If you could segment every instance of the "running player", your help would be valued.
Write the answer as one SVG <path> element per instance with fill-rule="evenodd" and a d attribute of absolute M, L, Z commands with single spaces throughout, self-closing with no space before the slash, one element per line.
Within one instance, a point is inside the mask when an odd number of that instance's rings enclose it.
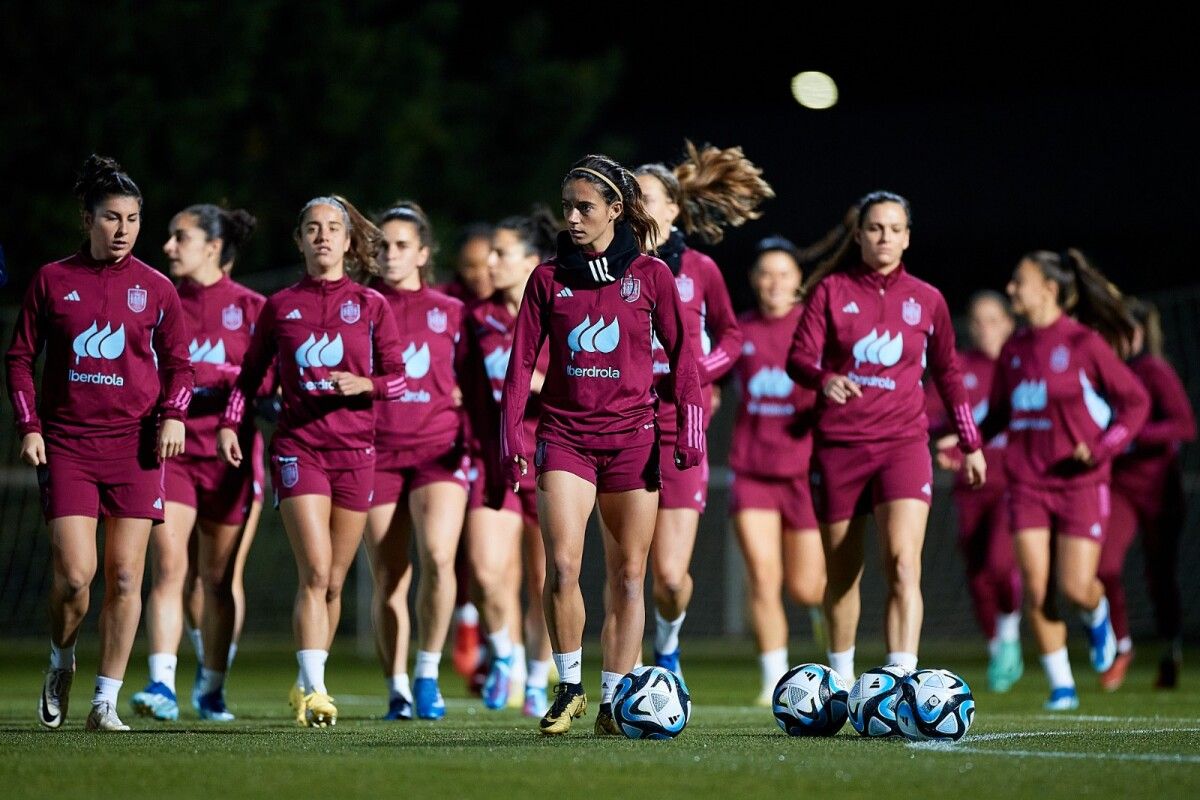
<path fill-rule="evenodd" d="M 908 201 L 895 193 L 878 191 L 862 197 L 852 239 L 861 255 L 854 257 L 850 237 L 808 278 L 805 307 L 788 358 L 788 374 L 802 386 L 820 392 L 811 471 L 814 504 L 826 556 L 827 581 L 825 608 L 829 626 L 829 665 L 848 681 L 854 680 L 854 645 L 860 610 L 859 586 L 863 568 L 866 517 L 873 512 L 879 532 L 887 590 L 886 618 L 887 664 L 915 670 L 924 608 L 920 585 L 921 557 L 932 492 L 932 470 L 922 380 L 927 365 L 959 434 L 968 484 L 983 485 L 986 466 L 954 349 L 955 337 L 945 302 L 939 290 L 909 274 L 901 258 L 910 241 L 911 215 Z"/>
<path fill-rule="evenodd" d="M 301 211 L 294 236 L 307 270 L 303 280 L 272 295 L 263 307 L 241 371 L 220 422 L 217 445 L 224 461 L 239 468 L 244 458 L 239 436 L 249 405 L 273 363 L 282 389 L 282 413 L 271 444 L 272 485 L 297 565 L 299 583 L 295 602 L 294 625 L 300 674 L 290 696 L 299 724 L 322 727 L 336 723 L 337 711 L 325 683 L 325 666 L 340 616 L 342 586 L 361 539 L 370 502 L 375 456 L 375 402 L 399 399 L 406 390 L 402 348 L 388 303 L 379 293 L 352 280 L 350 275 L 377 274 L 378 229 L 342 197 L 319 197 L 309 201 Z"/>
<path fill-rule="evenodd" d="M 523 476 L 517 492 L 505 490 L 499 510 L 487 506 L 488 471 L 496 471 L 500 456 L 495 432 L 500 400 L 512 346 L 514 324 L 528 278 L 537 265 L 554 256 L 559 227 L 547 208 L 537 207 L 529 217 L 511 217 L 501 221 L 494 230 L 489 272 L 496 294 L 472 307 L 467 334 L 469 345 L 464 377 L 469 374 L 468 408 L 475 434 L 472 487 L 467 522 L 469 560 L 488 637 L 490 664 L 482 695 L 486 707 L 498 710 L 508 704 L 514 689 L 523 692 L 523 711 L 526 716 L 541 717 L 548 708 L 547 692 L 551 649 L 542 606 L 542 588 L 545 578 L 545 555 L 538 526 L 536 488 L 532 475 Z M 525 411 L 525 435 L 533 439 L 541 409 L 538 401 L 549 359 L 548 349 L 542 347 L 533 372 L 530 399 Z M 523 624 L 520 610 L 521 577 L 524 572 L 529 605 Z"/>
<path fill-rule="evenodd" d="M 588 706 L 581 679 L 584 609 L 579 579 L 586 526 L 594 505 L 605 523 L 603 537 L 610 602 L 602 634 L 601 708 L 594 727 L 599 735 L 619 734 L 611 715 L 610 701 L 618 679 L 632 668 L 638 657 L 645 623 L 644 576 L 658 503 L 659 459 L 652 378 L 651 331 L 656 333 L 669 357 L 670 377 L 661 387 L 663 400 L 676 404 L 678 434 L 673 463 L 681 469 L 700 466 L 704 453 L 703 414 L 695 358 L 690 351 L 683 308 L 668 266 L 642 252 L 657 237 L 656 222 L 647 214 L 635 175 L 606 156 L 590 155 L 573 165 L 562 182 L 562 205 L 568 230 L 559 235 L 556 257 L 534 269 L 518 312 L 511 357 L 501 400 L 502 480 L 516 491 L 531 455 L 524 432 L 524 417 L 539 350 L 548 342 L 550 361 L 541 395 L 542 411 L 532 458 L 537 475 L 538 513 L 546 550 L 547 575 L 543 594 L 554 659 L 561 681 L 539 728 L 546 735 L 564 734 Z"/>
<path fill-rule="evenodd" d="M 415 715 L 422 719 L 440 719 L 446 712 L 438 681 L 440 660 L 452 616 L 455 593 L 454 560 L 466 508 L 469 460 L 467 456 L 458 379 L 462 350 L 463 303 L 428 287 L 435 241 L 430 221 L 418 204 L 399 201 L 382 214 L 378 221 L 383 237 L 379 252 L 380 274 L 369 283 L 389 304 L 403 347 L 408 389 L 390 402 L 376 404 L 376 461 L 366 540 L 374 582 L 373 612 L 377 653 L 390 689 L 386 720 L 409 720 Z M 410 546 L 414 540 L 420 567 L 417 594 L 418 648 L 411 691 L 407 671 L 409 628 L 408 592 L 411 580 Z"/>
<path fill-rule="evenodd" d="M 746 565 L 752 621 L 759 653 L 762 683 L 758 704 L 768 706 L 777 681 L 790 667 L 787 650 L 788 626 L 781 595 L 783 589 L 798 604 L 808 607 L 816 629 L 821 630 L 820 607 L 825 587 L 824 557 L 809 487 L 808 470 L 812 447 L 815 393 L 794 384 L 785 371 L 789 346 L 801 314 L 800 296 L 802 273 L 794 243 L 781 237 L 770 237 L 757 243 L 757 258 L 749 276 L 759 307 L 739 316 L 738 323 L 745 340 L 732 372 L 739 399 L 730 452 L 730 466 L 734 473 L 731 502 L 734 526 Z"/>
<path fill-rule="evenodd" d="M 231 564 L 252 504 L 261 498 L 261 475 L 255 476 L 253 462 L 232 470 L 216 456 L 216 427 L 248 345 L 264 297 L 230 280 L 222 265 L 230 262 L 256 224 L 246 211 L 229 212 L 211 204 L 189 206 L 172 219 L 165 248 L 172 276 L 180 281 L 178 289 L 187 325 L 196 387 L 187 422 L 186 454 L 166 462 L 164 523 L 152 529 L 151 548 L 152 581 L 146 609 L 146 627 L 150 645 L 148 685 L 130 699 L 134 712 L 161 720 L 179 719 L 176 689 L 177 654 L 183 626 L 185 578 L 188 572 L 189 542 L 198 526 L 197 571 L 206 595 L 201 626 L 207 630 L 207 655 L 194 693 L 201 719 L 232 721 L 224 701 L 224 684 L 235 619 Z M 260 453 L 257 469 L 261 470 L 261 439 L 250 422 L 242 429 L 244 449 Z"/>
<path fill-rule="evenodd" d="M 685 245 L 685 234 L 694 235 L 706 243 L 715 244 L 723 238 L 724 229 L 761 216 L 758 206 L 775 194 L 761 176 L 761 170 L 744 157 L 740 148 L 695 147 L 690 141 L 685 144 L 685 159 L 672 170 L 661 164 L 646 164 L 635 170 L 648 214 L 655 220 L 658 235 L 650 245 L 671 270 L 686 313 L 690 348 L 697 360 L 706 421 L 712 416 L 714 383 L 730 370 L 741 351 L 742 339 L 720 269 L 711 258 Z M 667 411 L 659 417 L 662 486 L 651 557 L 655 611 L 655 664 L 680 674 L 679 635 L 693 591 L 693 582 L 689 571 L 700 515 L 706 507 L 708 483 L 707 460 L 696 470 L 678 470 L 672 456 L 677 434 L 672 413 Z M 666 352 L 656 345 L 654 370 L 660 383 L 670 370 Z"/>
<path fill-rule="evenodd" d="M 1127 307 L 1136 322 L 1127 363 L 1149 394 L 1151 404 L 1149 420 L 1136 436 L 1132 445 L 1114 458 L 1111 483 L 1112 508 L 1097 575 L 1104 585 L 1117 641 L 1117 654 L 1110 669 L 1100 675 L 1101 687 L 1114 692 L 1123 683 L 1133 652 L 1122 581 L 1125 554 L 1140 529 L 1145 557 L 1145 574 L 1159 634 L 1167 646 L 1159 661 L 1156 688 L 1175 688 L 1182 658 L 1181 624 L 1182 612 L 1177 572 L 1179 540 L 1187 514 L 1179 453 L 1181 444 L 1195 440 L 1197 423 L 1180 377 L 1162 355 L 1162 335 L 1157 310 L 1147 302 L 1131 299 Z"/>
<path fill-rule="evenodd" d="M 1037 641 L 1051 691 L 1045 707 L 1052 711 L 1077 709 L 1078 698 L 1066 648 L 1067 628 L 1053 605 L 1054 585 L 1077 610 L 1088 632 L 1092 667 L 1101 674 L 1112 666 L 1117 643 L 1097 569 L 1109 511 L 1109 477 L 1112 458 L 1130 444 L 1146 420 L 1150 400 L 1134 375 L 1113 350 L 1131 341 L 1133 327 L 1119 293 L 1073 248 L 1061 254 L 1038 250 L 1022 258 L 1007 288 L 1015 311 L 1030 323 L 1011 337 L 1000 352 L 982 431 L 988 438 L 1008 430 L 1005 466 L 1009 480 L 1009 503 L 1029 620 Z"/>
<path fill-rule="evenodd" d="M 186 325 L 176 290 L 165 276 L 131 255 L 141 226 L 142 195 L 138 187 L 113 159 L 93 155 L 86 160 L 76 185 L 87 239 L 80 252 L 42 267 L 35 275 L 19 313 L 14 338 L 7 355 L 7 379 L 24 462 L 37 469 L 53 557 L 50 593 L 51 655 L 39 702 L 38 721 L 47 728 L 61 728 L 67 716 L 79 628 L 88 610 L 91 583 L 97 568 L 96 528 L 98 518 L 104 518 L 105 595 L 100 615 L 100 665 L 86 729 L 105 731 L 129 731 L 116 712 L 117 699 L 140 618 L 143 568 L 152 523 L 163 521 L 163 462 L 184 453 L 184 420 L 192 396 L 193 372 L 188 353 Z M 39 399 L 34 382 L 34 363 L 44 348 L 46 353 Z"/>
<path fill-rule="evenodd" d="M 465 530 L 455 559 L 456 593 L 452 626 L 454 634 L 453 663 L 455 670 L 467 680 L 469 690 L 480 695 L 486 675 L 486 648 L 481 646 L 478 608 L 471 598 L 475 590 L 466 553 Z M 490 276 L 489 259 L 492 248 L 492 227 L 485 223 L 472 223 L 463 228 L 456 239 L 456 255 L 455 276 L 448 282 L 439 287 L 439 291 L 463 302 L 468 309 L 477 303 L 491 297 L 494 290 Z"/>
<path fill-rule="evenodd" d="M 967 485 L 960 471 L 961 457 L 955 433 L 945 433 L 951 428 L 931 386 L 927 389 L 931 433 L 938 437 L 936 462 L 941 468 L 960 473 L 953 490 L 958 522 L 958 543 L 964 559 L 969 590 L 977 621 L 987 641 L 989 655 L 988 684 L 991 691 L 1006 692 L 1023 674 L 1020 635 L 1021 583 L 1014 551 L 1005 494 L 1008 485 L 1002 468 L 1006 436 L 1002 433 L 984 445 L 984 453 L 989 469 L 987 485 L 977 488 Z M 973 296 L 968 306 L 969 332 L 973 347 L 960 353 L 964 384 L 977 425 L 986 416 L 993 372 L 1001 348 L 1014 329 L 1014 321 L 1006 298 L 995 291 L 982 291 Z"/>

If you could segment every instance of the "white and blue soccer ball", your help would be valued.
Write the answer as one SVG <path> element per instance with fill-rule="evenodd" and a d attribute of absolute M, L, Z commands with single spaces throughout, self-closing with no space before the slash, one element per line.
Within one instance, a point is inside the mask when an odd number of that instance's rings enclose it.
<path fill-rule="evenodd" d="M 970 688 L 960 676 L 945 669 L 921 669 L 907 676 L 901 684 L 897 715 L 900 731 L 909 739 L 920 741 L 959 741 L 971 727 L 975 712 L 975 702 Z"/>
<path fill-rule="evenodd" d="M 691 715 L 691 698 L 685 682 L 673 672 L 657 666 L 644 666 L 636 668 L 618 682 L 612 701 L 613 720 L 628 739 L 673 739 L 682 732 Z"/>
<path fill-rule="evenodd" d="M 848 701 L 849 718 L 852 726 L 861 736 L 875 737 L 898 736 L 902 734 L 897 719 L 897 707 L 900 697 L 900 685 L 908 674 L 902 667 L 890 665 L 873 668 L 863 672 L 850 690 Z"/>
<path fill-rule="evenodd" d="M 848 717 L 848 688 L 840 675 L 827 666 L 813 663 L 805 663 L 790 669 L 778 682 L 772 694 L 772 709 L 776 721 L 787 734 L 793 736 L 833 736 L 843 727 Z"/>

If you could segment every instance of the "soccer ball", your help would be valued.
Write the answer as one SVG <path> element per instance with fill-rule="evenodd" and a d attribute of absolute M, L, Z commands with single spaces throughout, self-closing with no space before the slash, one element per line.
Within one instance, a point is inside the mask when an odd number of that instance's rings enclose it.
<path fill-rule="evenodd" d="M 631 739 L 672 739 L 682 732 L 690 717 L 691 699 L 686 684 L 674 673 L 658 666 L 644 666 L 636 668 L 618 682 L 612 701 L 612 710 L 614 721 L 625 736 Z"/>
<path fill-rule="evenodd" d="M 900 699 L 897 705 L 896 714 L 900 730 L 907 738 L 915 740 L 956 741 L 962 738 L 971 726 L 975 711 L 975 703 L 970 688 L 961 677 L 947 670 L 937 669 L 922 669 L 907 676 L 900 686 Z"/>
<path fill-rule="evenodd" d="M 877 667 L 863 672 L 850 690 L 848 701 L 849 718 L 853 727 L 860 735 L 874 737 L 901 735 L 896 716 L 896 708 L 900 695 L 900 685 L 908 673 L 900 667 L 890 665 Z"/>
<path fill-rule="evenodd" d="M 813 663 L 807 663 L 790 669 L 778 682 L 772 694 L 772 709 L 776 721 L 787 734 L 793 736 L 834 736 L 844 725 L 848 716 L 847 704 L 848 690 L 845 683 L 838 673 L 826 666 Z"/>

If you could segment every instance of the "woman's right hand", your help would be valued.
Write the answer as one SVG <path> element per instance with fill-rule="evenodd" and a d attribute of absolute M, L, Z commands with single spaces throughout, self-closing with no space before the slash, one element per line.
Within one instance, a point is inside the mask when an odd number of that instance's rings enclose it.
<path fill-rule="evenodd" d="M 220 428 L 217 435 L 217 453 L 223 462 L 236 468 L 241 466 L 243 456 L 236 432 L 229 428 Z"/>
<path fill-rule="evenodd" d="M 23 462 L 32 466 L 39 466 L 47 464 L 44 439 L 39 432 L 31 432 L 23 437 L 20 450 L 20 456 Z"/>
<path fill-rule="evenodd" d="M 514 455 L 511 460 L 505 464 L 505 473 L 506 483 L 512 486 L 514 492 L 519 491 L 520 485 L 520 478 L 527 474 L 528 464 L 526 458 L 521 455 Z"/>
<path fill-rule="evenodd" d="M 862 392 L 859 385 L 844 375 L 835 375 L 824 383 L 823 392 L 826 398 L 839 405 L 845 404 L 851 397 L 862 397 Z"/>

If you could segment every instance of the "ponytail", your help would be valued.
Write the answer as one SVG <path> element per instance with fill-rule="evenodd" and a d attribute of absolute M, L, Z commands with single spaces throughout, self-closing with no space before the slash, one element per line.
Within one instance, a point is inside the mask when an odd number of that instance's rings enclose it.
<path fill-rule="evenodd" d="M 1023 258 L 1037 266 L 1045 279 L 1058 285 L 1058 304 L 1061 309 L 1097 332 L 1120 354 L 1125 354 L 1131 345 L 1134 329 L 1134 322 L 1126 307 L 1122 292 L 1091 264 L 1079 249 L 1070 248 L 1060 253 L 1043 250 L 1027 253 Z"/>
<path fill-rule="evenodd" d="M 197 226 L 205 233 L 206 241 L 220 239 L 222 244 L 219 260 L 220 267 L 226 272 L 230 271 L 242 247 L 256 228 L 257 220 L 248 212 L 242 209 L 228 210 L 214 204 L 196 204 L 186 208 L 180 213 L 192 216 L 196 221 Z"/>
<path fill-rule="evenodd" d="M 802 293 L 805 297 L 819 282 L 832 273 L 843 271 L 862 262 L 860 252 L 854 249 L 856 233 L 861 229 L 862 221 L 872 206 L 888 202 L 900 204 L 905 212 L 908 228 L 912 227 L 912 214 L 910 205 L 907 199 L 896 193 L 883 190 L 876 190 L 862 197 L 846 214 L 841 224 L 833 229 L 819 242 L 808 250 L 816 257 L 820 257 L 820 248 L 824 245 L 826 250 L 831 242 L 836 240 L 829 255 L 811 272 L 802 289 Z"/>
<path fill-rule="evenodd" d="M 564 178 L 563 185 L 575 180 L 586 180 L 597 190 L 609 205 L 621 201 L 624 207 L 618 221 L 625 220 L 630 226 L 637 242 L 639 251 L 644 252 L 648 245 L 658 239 L 658 226 L 645 208 L 640 187 L 633 173 L 612 159 L 602 154 L 590 154 L 575 163 Z"/>
<path fill-rule="evenodd" d="M 645 164 L 635 169 L 635 174 L 653 176 L 661 182 L 669 199 L 680 207 L 680 226 L 686 234 L 696 236 L 706 244 L 716 244 L 723 239 L 725 227 L 737 227 L 762 216 L 759 206 L 766 200 L 775 197 L 773 189 L 762 177 L 762 169 L 745 157 L 740 147 L 720 148 L 708 144 L 699 150 L 690 140 L 685 140 L 685 159 L 672 170 L 660 163 Z"/>
<path fill-rule="evenodd" d="M 1163 358 L 1163 334 L 1160 314 L 1156 306 L 1151 302 L 1132 297 L 1127 299 L 1127 309 L 1133 319 L 1140 327 L 1143 333 L 1143 347 L 1144 351 L 1159 358 Z"/>

